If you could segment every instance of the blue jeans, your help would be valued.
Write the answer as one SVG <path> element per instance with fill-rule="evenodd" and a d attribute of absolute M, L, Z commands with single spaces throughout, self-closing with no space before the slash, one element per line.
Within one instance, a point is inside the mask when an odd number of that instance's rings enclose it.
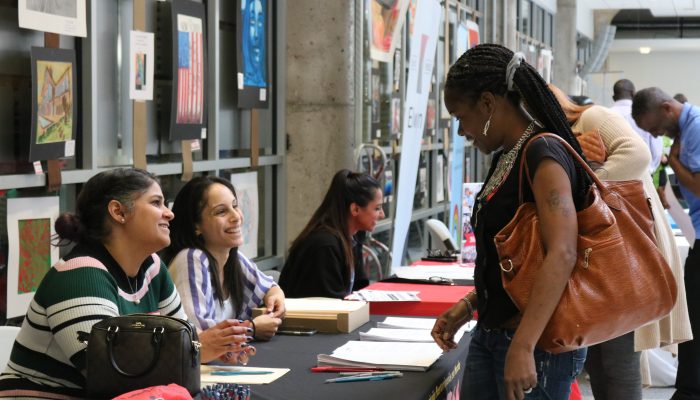
<path fill-rule="evenodd" d="M 461 394 L 461 398 L 472 400 L 505 400 L 504 368 L 506 355 L 514 332 L 507 330 L 487 330 L 478 326 L 473 332 L 465 367 Z M 536 349 L 534 353 L 538 384 L 524 399 L 530 400 L 546 399 L 551 400 L 568 400 L 572 382 L 581 371 L 585 362 L 586 348 L 559 354 L 553 354 Z"/>

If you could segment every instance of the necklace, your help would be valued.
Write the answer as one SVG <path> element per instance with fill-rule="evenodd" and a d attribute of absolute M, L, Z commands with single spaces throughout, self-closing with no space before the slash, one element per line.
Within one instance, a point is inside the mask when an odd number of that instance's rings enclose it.
<path fill-rule="evenodd" d="M 131 278 L 127 275 L 126 274 L 127 281 L 131 291 L 131 294 L 135 294 L 136 292 L 136 291 L 132 285 L 131 282 Z M 138 289 L 138 277 L 134 277 L 135 281 L 136 289 Z M 135 302 L 134 303 L 138 305 L 141 302 L 139 301 L 141 300 L 137 299 L 133 301 Z"/>
<path fill-rule="evenodd" d="M 516 143 L 510 150 L 499 158 L 494 171 L 477 197 L 477 205 L 476 209 L 477 219 L 475 225 L 478 223 L 478 214 L 481 208 L 482 203 L 489 200 L 506 180 L 514 164 L 520 149 L 526 140 L 531 136 L 535 129 L 536 124 L 533 120 L 528 126 Z"/>

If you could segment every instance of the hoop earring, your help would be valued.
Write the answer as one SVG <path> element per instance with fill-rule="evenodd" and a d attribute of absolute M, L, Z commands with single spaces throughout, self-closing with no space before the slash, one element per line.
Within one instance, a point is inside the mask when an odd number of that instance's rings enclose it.
<path fill-rule="evenodd" d="M 482 131 L 483 136 L 487 136 L 488 128 L 489 130 L 490 126 L 491 120 L 492 114 L 486 122 L 484 126 L 483 133 Z"/>

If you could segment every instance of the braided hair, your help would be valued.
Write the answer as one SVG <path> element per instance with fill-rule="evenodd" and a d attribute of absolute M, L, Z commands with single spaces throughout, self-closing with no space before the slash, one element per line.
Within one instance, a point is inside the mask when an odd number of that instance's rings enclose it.
<path fill-rule="evenodd" d="M 573 133 L 565 115 L 557 100 L 547 86 L 547 84 L 533 67 L 523 60 L 516 68 L 512 78 L 512 90 L 509 90 L 506 77 L 509 62 L 513 59 L 514 53 L 505 47 L 495 44 L 480 44 L 467 51 L 450 67 L 445 84 L 445 90 L 450 91 L 456 95 L 462 100 L 474 104 L 483 92 L 490 92 L 496 95 L 506 97 L 517 109 L 523 101 L 534 117 L 542 124 L 544 130 L 551 132 L 563 138 L 582 158 L 586 160 L 581 148 Z M 576 175 L 590 182 L 588 175 L 581 165 L 575 163 Z M 586 195 L 588 184 L 578 186 L 583 193 L 573 193 L 580 198 Z"/>

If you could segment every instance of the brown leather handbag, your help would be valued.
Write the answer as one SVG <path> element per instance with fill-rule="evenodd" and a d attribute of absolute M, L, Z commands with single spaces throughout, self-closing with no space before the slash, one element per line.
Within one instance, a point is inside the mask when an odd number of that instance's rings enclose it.
<path fill-rule="evenodd" d="M 545 253 L 542 243 L 536 207 L 533 202 L 523 203 L 522 174 L 524 167 L 530 186 L 532 182 L 525 162 L 528 145 L 541 137 L 560 141 L 594 181 L 588 192 L 587 206 L 577 213 L 578 229 L 577 260 L 564 292 L 537 345 L 540 349 L 554 353 L 560 353 L 610 340 L 667 315 L 675 304 L 677 293 L 676 282 L 669 267 L 657 247 L 653 233 L 653 217 L 641 181 L 601 181 L 565 140 L 551 133 L 543 133 L 534 137 L 524 148 L 519 171 L 520 182 L 519 187 L 520 205 L 514 217 L 494 238 L 499 257 L 503 286 L 521 313 L 526 309 L 536 275 L 541 268 Z"/>

